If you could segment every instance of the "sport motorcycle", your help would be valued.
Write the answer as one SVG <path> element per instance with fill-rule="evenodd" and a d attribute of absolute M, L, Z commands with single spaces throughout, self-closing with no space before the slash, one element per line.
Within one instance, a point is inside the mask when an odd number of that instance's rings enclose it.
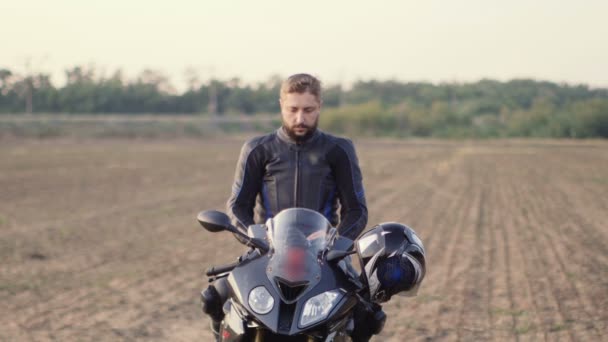
<path fill-rule="evenodd" d="M 357 242 L 338 235 L 337 231 L 324 216 L 312 210 L 301 208 L 294 208 L 284 210 L 263 224 L 249 226 L 247 232 L 232 225 L 227 215 L 218 211 L 203 211 L 196 216 L 200 224 L 209 232 L 227 231 L 233 233 L 241 243 L 249 247 L 248 251 L 239 257 L 235 263 L 210 268 L 205 272 L 210 282 L 223 281 L 227 283 L 228 295 L 222 307 L 224 314 L 218 337 L 220 341 L 356 341 L 355 321 L 365 320 L 364 324 L 375 333 L 381 332 L 386 317 L 369 288 L 379 287 L 364 274 L 374 274 L 374 279 L 403 279 L 401 268 L 391 268 L 387 276 L 369 268 L 385 250 L 395 250 L 404 253 L 403 249 L 388 245 L 402 243 L 404 239 L 383 239 L 386 232 L 363 235 Z"/>

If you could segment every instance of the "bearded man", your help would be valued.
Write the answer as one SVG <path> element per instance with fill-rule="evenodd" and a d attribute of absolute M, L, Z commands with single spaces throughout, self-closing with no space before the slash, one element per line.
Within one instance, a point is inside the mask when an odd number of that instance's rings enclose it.
<path fill-rule="evenodd" d="M 317 129 L 322 104 L 321 85 L 318 79 L 308 74 L 295 74 L 283 82 L 280 92 L 280 104 L 282 120 L 282 127 L 269 134 L 251 139 L 244 144 L 237 165 L 232 192 L 227 204 L 228 213 L 234 224 L 246 230 L 249 225 L 263 223 L 284 209 L 297 207 L 311 209 L 323 214 L 338 231 L 340 235 L 354 240 L 362 231 L 367 223 L 367 210 L 362 181 L 362 177 L 354 147 L 350 140 L 334 136 Z"/>

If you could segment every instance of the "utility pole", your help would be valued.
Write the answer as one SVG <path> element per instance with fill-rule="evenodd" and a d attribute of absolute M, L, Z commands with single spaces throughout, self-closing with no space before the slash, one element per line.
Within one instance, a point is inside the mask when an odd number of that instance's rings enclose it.
<path fill-rule="evenodd" d="M 212 80 L 209 85 L 209 95 L 208 110 L 209 114 L 213 115 L 217 115 L 217 90 Z"/>
<path fill-rule="evenodd" d="M 33 111 L 33 77 L 31 69 L 31 57 L 27 57 L 25 62 L 26 74 L 24 81 L 24 85 L 25 87 L 24 91 L 25 105 L 25 113 L 30 115 Z"/>
<path fill-rule="evenodd" d="M 32 114 L 33 112 L 33 83 L 32 76 L 28 75 L 25 80 L 25 110 L 26 114 Z"/>
<path fill-rule="evenodd" d="M 35 76 L 34 71 L 32 67 L 32 56 L 27 56 L 24 58 L 25 62 L 25 76 L 23 80 L 23 87 L 24 85 L 23 93 L 25 104 L 25 113 L 29 114 L 33 113 L 33 96 L 35 89 Z M 48 56 L 44 55 L 40 60 L 41 61 L 35 64 L 39 65 L 43 64 L 48 60 Z M 40 68 L 35 68 L 38 70 L 38 74 L 40 74 Z"/>
<path fill-rule="evenodd" d="M 208 101 L 208 114 L 216 116 L 218 113 L 218 98 L 217 89 L 215 84 L 213 74 L 214 76 L 214 68 L 215 67 L 211 66 L 206 68 L 209 70 L 209 78 Z"/>
<path fill-rule="evenodd" d="M 339 88 L 340 91 L 338 97 L 338 107 L 342 107 L 344 104 L 345 99 L 344 98 L 344 88 L 345 90 L 344 81 L 344 71 L 345 70 L 341 69 L 338 74 Z"/>

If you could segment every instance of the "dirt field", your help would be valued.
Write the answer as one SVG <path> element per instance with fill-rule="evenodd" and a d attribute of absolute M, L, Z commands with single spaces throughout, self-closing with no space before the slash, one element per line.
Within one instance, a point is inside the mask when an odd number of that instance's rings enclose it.
<path fill-rule="evenodd" d="M 172 341 L 209 340 L 208 322 L 199 310 L 199 290 L 207 285 L 202 271 L 211 264 L 231 262 L 242 248 L 230 235 L 204 233 L 194 219 L 201 209 L 222 209 L 230 190 L 236 158 L 243 139 L 162 141 L 97 140 L 1 141 L 0 151 L 0 341 L 56 340 L 63 341 L 135 340 Z M 385 306 L 389 319 L 379 341 L 430 340 L 600 341 L 608 335 L 608 142 L 504 141 L 489 142 L 357 141 L 364 176 L 371 223 L 399 221 L 414 227 L 427 245 L 428 273 L 418 298 L 397 298 Z"/>

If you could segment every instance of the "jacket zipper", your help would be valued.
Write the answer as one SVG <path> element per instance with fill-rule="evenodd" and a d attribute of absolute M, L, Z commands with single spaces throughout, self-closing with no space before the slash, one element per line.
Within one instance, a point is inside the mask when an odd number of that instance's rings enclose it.
<path fill-rule="evenodd" d="M 294 190 L 294 207 L 298 207 L 298 198 L 299 178 L 299 156 L 300 152 L 299 148 L 296 148 L 296 164 L 295 171 Z"/>

